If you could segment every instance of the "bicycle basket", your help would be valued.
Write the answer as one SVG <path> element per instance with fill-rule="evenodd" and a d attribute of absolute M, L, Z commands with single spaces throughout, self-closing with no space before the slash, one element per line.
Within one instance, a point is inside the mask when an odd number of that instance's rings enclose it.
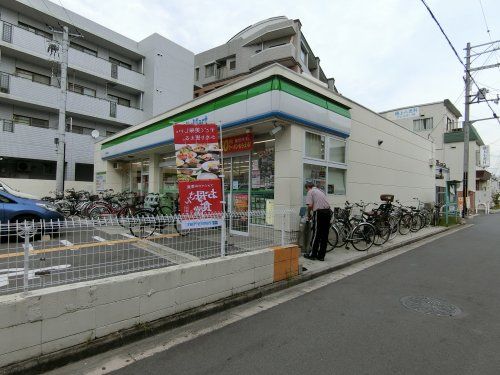
<path fill-rule="evenodd" d="M 380 200 L 387 202 L 385 203 L 390 203 L 394 202 L 394 195 L 388 194 L 383 194 L 381 195 L 380 196 Z"/>

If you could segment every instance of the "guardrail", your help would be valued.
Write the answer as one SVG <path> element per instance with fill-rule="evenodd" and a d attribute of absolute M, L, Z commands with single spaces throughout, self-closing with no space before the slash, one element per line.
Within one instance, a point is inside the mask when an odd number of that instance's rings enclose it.
<path fill-rule="evenodd" d="M 0 224 L 0 295 L 31 290 L 57 285 L 117 275 L 241 253 L 296 242 L 299 218 L 298 214 L 290 211 L 274 212 L 271 216 L 261 211 L 249 212 L 237 212 L 214 215 L 209 217 L 163 216 L 120 218 L 111 216 L 96 220 L 39 221 L 30 220 Z M 186 230 L 180 227 L 194 221 L 204 220 L 206 227 Z M 257 225 L 252 222 L 263 222 L 268 224 Z M 210 220 L 213 225 L 224 224 L 219 226 L 210 226 Z"/>

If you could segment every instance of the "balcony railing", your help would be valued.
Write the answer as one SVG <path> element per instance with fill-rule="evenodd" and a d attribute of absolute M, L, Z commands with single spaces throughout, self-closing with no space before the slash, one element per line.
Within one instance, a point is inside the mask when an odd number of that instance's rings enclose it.
<path fill-rule="evenodd" d="M 73 92 L 67 92 L 67 111 L 94 118 L 105 119 L 115 121 L 129 125 L 134 125 L 144 121 L 144 112 L 141 110 L 136 108 L 123 106 L 109 100 L 91 96 L 78 94 Z"/>
<path fill-rule="evenodd" d="M 59 98 L 60 92 L 59 87 L 55 86 L 47 85 L 24 78 L 9 74 L 4 72 L 0 72 L 0 92 L 11 95 L 13 99 L 45 107 L 54 108 L 58 108 Z"/>
<path fill-rule="evenodd" d="M 251 56 L 249 63 L 249 68 L 252 69 L 268 62 L 279 60 L 289 59 L 296 59 L 296 50 L 293 44 L 289 43 L 283 45 L 267 48 Z"/>
<path fill-rule="evenodd" d="M 145 82 L 144 75 L 136 71 L 112 64 L 108 60 L 88 54 L 70 47 L 68 50 L 68 61 L 69 67 L 80 71 L 106 79 L 114 79 L 120 84 L 142 91 L 144 90 Z M 59 60 L 61 52 L 49 53 L 49 45 L 54 43 L 58 46 L 58 42 L 39 35 L 7 22 L 3 21 L 0 29 L 2 33 L 1 38 L 2 41 L 10 44 L 15 48 L 20 49 L 29 54 L 36 54 L 48 60 Z"/>

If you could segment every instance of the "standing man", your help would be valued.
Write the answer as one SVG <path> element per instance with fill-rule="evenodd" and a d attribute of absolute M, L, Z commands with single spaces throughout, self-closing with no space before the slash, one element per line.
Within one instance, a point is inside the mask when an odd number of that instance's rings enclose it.
<path fill-rule="evenodd" d="M 310 220 L 312 215 L 312 229 L 310 245 L 310 252 L 305 254 L 304 257 L 308 259 L 324 261 L 324 257 L 325 257 L 331 218 L 331 210 L 325 194 L 323 191 L 314 186 L 313 182 L 308 182 L 304 185 L 307 191 L 306 199 L 306 203 L 308 211 L 308 217 Z"/>

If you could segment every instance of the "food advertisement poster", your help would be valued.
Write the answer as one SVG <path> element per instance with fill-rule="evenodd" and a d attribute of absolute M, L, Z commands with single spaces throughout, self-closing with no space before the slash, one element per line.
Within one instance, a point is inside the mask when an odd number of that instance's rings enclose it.
<path fill-rule="evenodd" d="M 182 228 L 187 229 L 213 227 L 222 225 L 222 219 L 213 215 L 222 212 L 222 190 L 220 177 L 221 167 L 219 141 L 219 132 L 216 124 L 176 124 L 173 126 L 178 185 L 179 189 L 180 208 L 181 214 L 194 218 L 187 220 L 182 220 Z"/>
<path fill-rule="evenodd" d="M 246 133 L 246 134 L 225 138 L 223 138 L 222 143 L 224 154 L 228 154 L 238 152 L 251 150 L 253 147 L 253 133 Z"/>
<path fill-rule="evenodd" d="M 220 180 L 198 180 L 190 182 L 184 181 L 179 181 L 179 194 L 181 214 L 189 216 L 189 220 L 182 220 L 181 225 L 182 229 L 206 228 L 220 226 L 222 225 L 222 220 L 219 215 L 222 211 L 222 190 Z"/>

